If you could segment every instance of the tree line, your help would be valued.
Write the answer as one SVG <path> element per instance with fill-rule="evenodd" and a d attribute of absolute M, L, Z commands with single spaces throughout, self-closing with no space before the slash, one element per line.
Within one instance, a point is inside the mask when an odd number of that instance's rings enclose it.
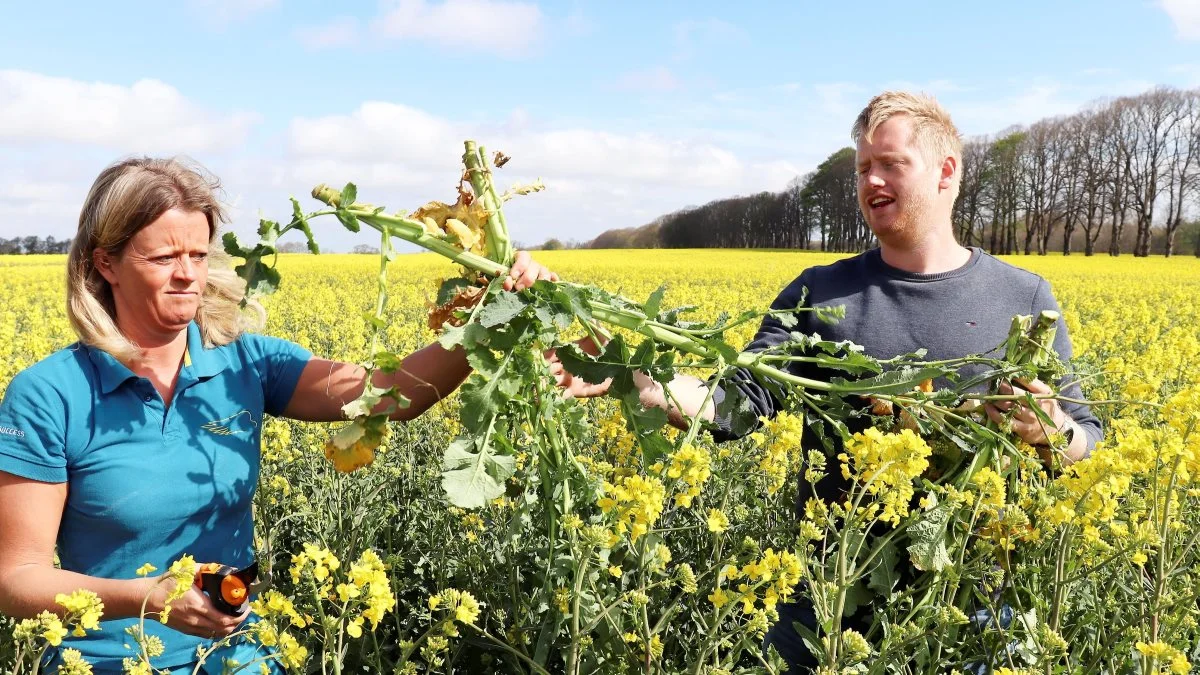
<path fill-rule="evenodd" d="M 21 237 L 6 238 L 0 237 L 0 255 L 41 254 L 64 254 L 69 252 L 72 239 L 56 240 L 52 235 L 44 238 L 36 236 L 23 236 Z"/>
<path fill-rule="evenodd" d="M 959 242 L 979 246 L 995 254 L 1071 252 L 1170 256 L 1185 251 L 1200 256 L 1200 220 L 1192 220 L 1200 203 L 1200 91 L 1158 87 L 1143 94 L 1099 101 L 1073 115 L 1040 120 L 1028 127 L 1011 127 L 995 135 L 969 138 L 964 142 L 961 189 L 952 213 Z M 716 201 L 664 215 L 644 227 L 605 232 L 589 245 L 594 248 L 659 246 L 672 248 L 715 247 L 816 249 L 837 252 L 857 252 L 876 244 L 857 206 L 854 149 L 847 147 L 837 150 L 812 171 L 793 180 L 785 190 Z"/>

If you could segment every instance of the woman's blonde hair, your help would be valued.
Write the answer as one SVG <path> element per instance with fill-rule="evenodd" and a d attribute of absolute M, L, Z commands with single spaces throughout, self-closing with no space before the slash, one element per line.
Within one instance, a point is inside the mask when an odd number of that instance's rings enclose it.
<path fill-rule="evenodd" d="M 103 170 L 93 184 L 81 210 L 78 228 L 68 256 L 67 315 L 73 328 L 83 343 L 105 351 L 127 364 L 142 358 L 142 350 L 118 329 L 112 288 L 94 265 L 94 251 L 102 249 L 118 259 L 133 235 L 171 209 L 204 213 L 209 225 L 209 270 L 206 284 L 195 319 L 205 345 L 211 347 L 230 343 L 246 329 L 262 323 L 264 316 L 261 306 L 252 301 L 247 303 L 248 313 L 243 310 L 244 282 L 230 269 L 230 260 L 217 241 L 218 225 L 227 220 L 225 211 L 216 197 L 219 182 L 201 167 L 178 159 L 143 158 L 125 159 Z"/>

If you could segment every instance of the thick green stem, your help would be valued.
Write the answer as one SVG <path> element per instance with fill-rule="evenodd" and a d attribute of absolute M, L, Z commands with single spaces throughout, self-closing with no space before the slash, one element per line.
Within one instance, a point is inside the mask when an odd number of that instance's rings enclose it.
<path fill-rule="evenodd" d="M 454 244 L 426 233 L 421 223 L 411 219 L 379 212 L 373 206 L 357 202 L 345 208 L 362 222 L 381 232 L 386 233 L 427 249 L 475 271 L 493 276 L 499 276 L 507 273 L 508 267 L 482 256 L 463 250 Z M 340 192 L 325 185 L 319 185 L 313 189 L 311 196 L 333 207 L 340 207 Z"/>
<path fill-rule="evenodd" d="M 707 358 L 716 359 L 719 354 L 700 343 L 662 327 L 648 324 L 638 318 L 626 313 L 601 307 L 590 307 L 592 316 L 601 321 L 634 331 L 687 353 Z M 829 383 L 796 376 L 760 362 L 758 354 L 742 352 L 738 356 L 733 365 L 745 368 L 770 379 L 809 389 L 824 391 L 836 391 L 836 387 Z"/>
<path fill-rule="evenodd" d="M 475 271 L 492 276 L 500 276 L 507 273 L 508 267 L 488 258 L 464 251 L 453 244 L 427 234 L 418 221 L 379 212 L 372 205 L 355 203 L 346 208 L 361 221 L 378 230 L 435 252 Z M 690 354 L 715 359 L 719 354 L 689 337 L 614 308 L 590 306 L 592 316 L 599 320 L 640 333 Z M 761 362 L 758 354 L 741 352 L 733 365 L 746 368 L 766 378 L 811 390 L 826 391 L 838 391 L 831 383 L 796 376 Z M 323 184 L 313 189 L 312 196 L 333 207 L 340 207 L 340 192 Z"/>
<path fill-rule="evenodd" d="M 486 150 L 469 139 L 465 144 L 465 151 L 463 159 L 475 196 L 487 213 L 486 229 L 488 257 L 509 266 L 514 258 L 514 253 L 499 199 L 495 191 L 491 173 L 486 156 Z"/>

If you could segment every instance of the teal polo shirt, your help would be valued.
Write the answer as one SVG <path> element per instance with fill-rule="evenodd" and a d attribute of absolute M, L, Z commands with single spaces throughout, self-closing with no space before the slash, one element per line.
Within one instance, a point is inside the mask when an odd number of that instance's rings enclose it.
<path fill-rule="evenodd" d="M 162 570 L 187 553 L 200 563 L 215 562 L 241 567 L 253 562 L 252 498 L 259 478 L 261 432 L 264 414 L 281 416 L 311 355 L 297 344 L 276 338 L 246 333 L 228 345 L 205 349 L 196 323 L 189 325 L 187 351 L 171 405 L 166 405 L 149 380 L 138 376 L 106 352 L 77 343 L 54 354 L 14 376 L 0 405 L 0 471 L 43 482 L 68 484 L 68 494 L 57 539 L 61 568 L 100 578 L 136 578 L 136 568 L 148 562 Z M 63 646 L 77 649 L 100 670 L 120 667 L 120 660 L 132 654 L 125 629 L 137 619 L 102 621 L 102 631 L 64 640 Z M 146 622 L 147 632 L 163 639 L 167 651 L 153 665 L 166 668 L 192 661 L 198 645 L 212 643 L 174 631 L 153 619 Z"/>

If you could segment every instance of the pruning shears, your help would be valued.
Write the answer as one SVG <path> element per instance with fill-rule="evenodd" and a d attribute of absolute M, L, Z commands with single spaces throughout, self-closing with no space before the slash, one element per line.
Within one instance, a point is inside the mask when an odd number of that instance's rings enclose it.
<path fill-rule="evenodd" d="M 257 561 L 240 570 L 231 566 L 217 563 L 208 563 L 201 566 L 197 572 L 195 585 L 207 594 L 217 608 L 224 613 L 234 616 L 241 615 L 248 610 L 250 597 L 268 588 L 271 584 L 270 574 L 259 580 Z"/>

